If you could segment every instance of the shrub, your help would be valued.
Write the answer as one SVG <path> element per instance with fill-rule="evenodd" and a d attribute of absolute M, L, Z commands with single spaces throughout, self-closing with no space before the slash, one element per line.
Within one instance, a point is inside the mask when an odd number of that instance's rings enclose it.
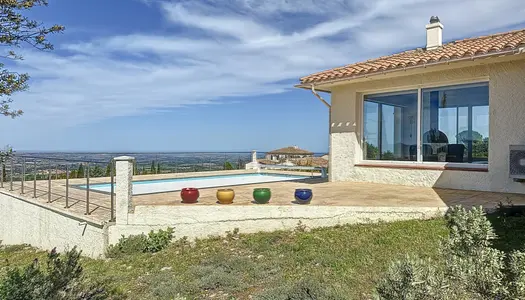
<path fill-rule="evenodd" d="M 525 299 L 525 253 L 518 251 L 514 251 L 509 255 L 508 262 L 508 277 L 507 279 L 509 283 L 508 290 L 508 295 L 510 299 Z"/>
<path fill-rule="evenodd" d="M 15 268 L 9 268 L 6 275 L 0 281 L 0 299 L 20 300 L 47 299 L 51 300 L 68 299 L 109 299 L 113 293 L 107 291 L 103 284 L 90 284 L 88 279 L 82 275 L 83 269 L 79 261 L 81 252 L 76 251 L 76 247 L 62 256 L 54 249 L 48 253 L 45 271 L 41 268 L 38 259 L 34 259 L 33 263 L 23 269 Z"/>
<path fill-rule="evenodd" d="M 173 228 L 167 228 L 167 230 L 159 230 L 156 232 L 152 231 L 147 235 L 143 234 L 137 235 L 132 235 L 127 237 L 123 236 L 120 238 L 117 244 L 109 246 L 107 252 L 107 257 L 116 257 L 123 254 L 125 255 L 137 253 L 153 253 L 158 252 L 166 248 L 170 243 L 173 237 Z"/>
<path fill-rule="evenodd" d="M 507 256 L 503 251 L 493 248 L 492 243 L 497 237 L 482 208 L 475 208 L 469 211 L 461 207 L 455 207 L 450 209 L 446 217 L 447 224 L 450 234 L 441 244 L 441 258 L 439 262 L 408 257 L 403 260 L 395 262 L 381 280 L 376 288 L 376 298 L 393 300 L 399 299 L 525 299 L 525 254 L 515 250 Z"/>
<path fill-rule="evenodd" d="M 378 299 L 402 299 L 406 300 L 419 299 L 443 299 L 443 292 L 446 282 L 443 274 L 428 261 L 415 257 L 406 256 L 403 260 L 397 261 L 392 264 L 387 273 L 389 275 L 381 279 L 376 289 L 379 295 Z"/>
<path fill-rule="evenodd" d="M 486 217 L 482 208 L 474 208 L 468 211 L 460 206 L 450 208 L 450 209 L 445 218 L 447 222 L 447 227 L 450 232 L 448 239 L 443 240 L 443 250 L 448 251 L 450 255 L 455 255 L 463 257 L 475 254 L 479 251 L 491 246 L 492 241 L 497 237 L 491 224 Z"/>

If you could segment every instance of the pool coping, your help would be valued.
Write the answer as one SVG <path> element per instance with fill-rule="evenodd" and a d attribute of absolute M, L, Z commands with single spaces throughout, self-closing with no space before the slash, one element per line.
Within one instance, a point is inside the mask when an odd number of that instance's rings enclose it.
<path fill-rule="evenodd" d="M 214 177 L 222 177 L 241 176 L 247 174 L 231 174 L 227 175 L 220 175 L 198 176 L 181 177 L 161 179 L 151 180 L 142 180 L 132 181 L 132 183 L 138 182 L 157 181 L 167 181 L 175 179 L 199 178 Z M 296 181 L 316 179 L 322 176 L 315 176 L 297 175 L 277 173 L 263 173 L 246 173 L 249 174 L 274 175 L 279 175 L 287 177 L 304 177 L 292 180 L 282 180 L 292 182 Z M 260 184 L 280 182 L 281 181 L 270 181 L 272 182 L 249 183 L 245 183 L 230 185 L 212 186 L 208 187 L 198 188 L 199 189 L 208 189 L 226 187 L 242 186 L 247 185 Z M 182 191 L 181 190 L 175 190 L 155 192 L 148 193 L 134 194 L 131 196 L 136 196 L 157 194 L 177 192 Z M 77 184 L 73 185 L 70 185 L 70 187 L 77 189 L 86 191 L 85 184 Z M 91 191 L 107 195 L 111 195 L 111 192 L 96 190 L 98 189 L 91 189 L 90 187 L 89 191 Z M 97 183 L 93 185 L 111 185 L 111 183 Z"/>

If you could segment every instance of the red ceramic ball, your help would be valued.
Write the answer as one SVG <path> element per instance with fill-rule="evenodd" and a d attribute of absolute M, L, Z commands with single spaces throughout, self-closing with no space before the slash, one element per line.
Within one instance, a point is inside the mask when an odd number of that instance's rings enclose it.
<path fill-rule="evenodd" d="M 181 190 L 181 194 L 182 202 L 185 203 L 196 203 L 199 197 L 199 190 L 196 188 L 184 188 Z"/>

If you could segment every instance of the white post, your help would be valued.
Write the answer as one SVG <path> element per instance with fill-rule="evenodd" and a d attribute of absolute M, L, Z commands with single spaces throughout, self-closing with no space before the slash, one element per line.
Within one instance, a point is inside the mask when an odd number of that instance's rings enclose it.
<path fill-rule="evenodd" d="M 133 212 L 132 193 L 133 162 L 135 158 L 127 156 L 122 156 L 114 158 L 116 166 L 116 198 L 115 196 L 116 202 L 115 206 L 116 208 L 116 224 L 128 224 L 128 214 Z"/>
<path fill-rule="evenodd" d="M 250 163 L 246 164 L 245 169 L 248 170 L 259 170 L 259 164 L 257 160 L 257 155 L 256 150 L 252 150 L 252 158 Z"/>

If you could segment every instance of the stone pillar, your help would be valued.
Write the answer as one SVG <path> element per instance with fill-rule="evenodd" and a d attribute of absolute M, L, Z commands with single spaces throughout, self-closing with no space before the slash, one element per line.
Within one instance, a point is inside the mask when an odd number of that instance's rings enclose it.
<path fill-rule="evenodd" d="M 247 164 L 246 163 L 245 169 L 248 170 L 260 170 L 260 168 L 259 164 L 257 160 L 257 157 L 256 150 L 252 150 L 251 156 L 252 154 L 251 162 Z"/>
<path fill-rule="evenodd" d="M 116 187 L 115 191 L 116 195 L 115 199 L 116 215 L 116 224 L 128 224 L 128 214 L 133 212 L 132 193 L 133 162 L 135 158 L 127 156 L 122 156 L 114 158 L 116 166 Z"/>

